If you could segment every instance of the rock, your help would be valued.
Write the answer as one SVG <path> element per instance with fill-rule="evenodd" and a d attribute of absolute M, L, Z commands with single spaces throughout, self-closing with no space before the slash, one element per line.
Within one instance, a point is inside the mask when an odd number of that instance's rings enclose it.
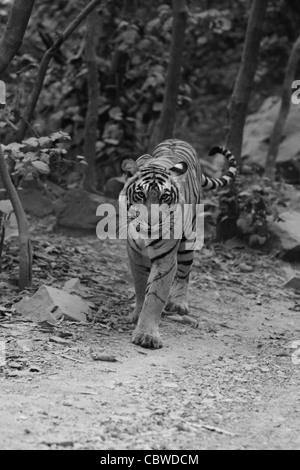
<path fill-rule="evenodd" d="M 253 272 L 253 267 L 245 263 L 240 263 L 240 271 L 245 273 L 249 272 Z"/>
<path fill-rule="evenodd" d="M 285 288 L 290 288 L 296 290 L 296 291 L 300 291 L 300 277 L 294 276 L 288 280 L 284 285 Z"/>
<path fill-rule="evenodd" d="M 28 181 L 24 181 L 22 188 L 18 192 L 21 201 L 24 209 L 28 213 L 34 215 L 38 217 L 44 217 L 54 212 L 54 204 L 52 199 L 47 193 L 45 188 L 42 183 L 37 180 L 30 180 Z"/>
<path fill-rule="evenodd" d="M 80 282 L 79 278 L 72 278 L 65 282 L 63 289 L 67 292 L 70 293 L 78 292 L 82 293 L 83 290 L 84 292 L 84 287 Z"/>
<path fill-rule="evenodd" d="M 58 227 L 64 227 L 70 229 L 77 229 L 88 232 L 96 233 L 96 227 L 100 219 L 96 214 L 97 208 L 102 204 L 112 204 L 116 210 L 116 214 L 118 214 L 118 202 L 112 199 L 93 193 L 91 193 L 81 189 L 73 189 L 65 193 L 65 194 L 56 205 L 55 211 L 57 219 L 57 223 Z"/>
<path fill-rule="evenodd" d="M 249 115 L 246 121 L 244 132 L 244 141 L 242 155 L 245 159 L 245 164 L 255 164 L 261 167 L 265 166 L 269 143 L 270 136 L 276 119 L 278 115 L 280 104 L 280 98 L 272 96 L 266 99 L 258 112 Z M 281 165 L 286 166 L 287 161 L 290 164 L 295 158 L 295 168 L 299 167 L 299 155 L 300 147 L 299 132 L 300 106 L 291 104 L 290 111 L 285 124 L 283 138 L 279 148 L 277 160 L 277 165 Z"/>
<path fill-rule="evenodd" d="M 16 304 L 14 306 L 17 312 L 36 322 L 41 322 L 46 321 L 55 322 L 63 317 L 70 320 L 85 322 L 87 321 L 86 316 L 90 314 L 90 309 L 88 303 L 84 302 L 80 297 L 49 286 L 43 285 L 39 289 L 31 298 L 26 297 Z"/>
<path fill-rule="evenodd" d="M 279 214 L 281 221 L 274 222 L 269 224 L 269 228 L 270 232 L 276 237 L 279 243 L 279 248 L 283 259 L 293 262 L 300 261 L 300 212 L 290 211 Z"/>
<path fill-rule="evenodd" d="M 125 182 L 125 177 L 123 176 L 119 176 L 117 177 L 113 177 L 108 180 L 105 185 L 104 190 L 104 196 L 109 197 L 117 200 L 122 189 L 123 189 Z"/>

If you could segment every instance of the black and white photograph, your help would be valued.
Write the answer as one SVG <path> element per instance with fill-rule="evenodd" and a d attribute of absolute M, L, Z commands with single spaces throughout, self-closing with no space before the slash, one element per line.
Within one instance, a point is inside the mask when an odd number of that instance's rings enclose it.
<path fill-rule="evenodd" d="M 201 465 L 200 450 L 300 450 L 300 1 L 289 0 L 0 0 L 0 450 L 90 451 L 82 464 L 94 467 L 116 465 L 137 468 L 146 465 Z M 69 465 L 81 465 L 79 454 L 70 452 Z M 62 453 L 49 452 L 57 461 Z"/>

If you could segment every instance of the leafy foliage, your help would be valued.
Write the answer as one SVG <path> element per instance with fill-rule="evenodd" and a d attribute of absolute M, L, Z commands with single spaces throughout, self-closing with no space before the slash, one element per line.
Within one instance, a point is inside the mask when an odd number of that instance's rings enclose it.
<path fill-rule="evenodd" d="M 230 229 L 230 218 L 236 223 L 238 235 L 253 247 L 258 248 L 268 246 L 271 236 L 269 227 L 272 222 L 280 220 L 280 214 L 287 207 L 295 204 L 299 205 L 299 195 L 296 189 L 282 181 L 273 182 L 269 179 L 261 176 L 252 172 L 238 176 L 236 196 L 231 192 L 224 193 L 221 199 L 220 211 L 217 215 L 221 221 L 221 228 L 223 233 L 229 237 L 228 226 Z"/>
<path fill-rule="evenodd" d="M 11 169 L 11 174 L 15 184 L 20 187 L 23 180 L 30 176 L 35 178 L 42 177 L 47 177 L 51 174 L 52 179 L 59 174 L 62 162 L 68 163 L 65 159 L 67 151 L 64 147 L 65 141 L 70 141 L 70 136 L 62 131 L 58 131 L 48 136 L 38 137 L 32 137 L 19 143 L 15 142 L 9 144 L 3 147 L 6 158 Z M 78 159 L 80 163 L 84 162 L 83 157 L 79 156 Z"/>
<path fill-rule="evenodd" d="M 100 35 L 98 50 L 98 65 L 100 84 L 100 103 L 98 115 L 97 160 L 98 171 L 106 180 L 119 172 L 119 159 L 127 155 L 135 157 L 148 150 L 148 143 L 162 106 L 172 27 L 171 1 L 155 0 L 149 3 L 144 0 L 139 1 L 135 14 L 129 17 L 123 14 L 123 1 L 106 0 L 102 2 L 98 10 Z M 178 100 L 178 114 L 176 135 L 192 141 L 201 154 L 212 145 L 223 140 L 225 131 L 226 109 L 239 64 L 249 9 L 249 0 L 239 0 L 233 3 L 228 0 L 196 1 L 190 0 L 182 78 Z M 33 130 L 39 136 L 62 130 L 72 136 L 67 159 L 73 159 L 75 155 L 82 153 L 87 98 L 86 79 L 87 72 L 84 47 L 84 25 L 82 25 L 56 55 L 51 64 L 35 114 Z M 7 106 L 5 118 L 0 124 L 0 136 L 6 144 L 14 141 L 20 118 L 32 89 L 41 57 L 57 36 L 87 3 L 82 0 L 51 2 L 43 0 L 37 3 L 21 50 L 7 73 Z M 288 50 L 296 35 L 300 17 L 296 1 L 270 0 L 259 67 L 255 79 L 255 91 L 249 110 L 255 110 L 265 95 L 270 93 L 270 87 L 276 87 L 281 81 Z M 1 3 L 0 28 L 4 25 L 7 18 L 9 2 Z"/>

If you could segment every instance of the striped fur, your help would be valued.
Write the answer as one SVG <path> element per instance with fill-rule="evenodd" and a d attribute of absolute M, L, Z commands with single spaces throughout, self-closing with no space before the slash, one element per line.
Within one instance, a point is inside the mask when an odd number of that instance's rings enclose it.
<path fill-rule="evenodd" d="M 162 142 L 154 148 L 152 155 L 143 155 L 137 161 L 127 160 L 123 163 L 123 169 L 128 179 L 120 196 L 126 196 L 129 220 L 128 231 L 128 255 L 136 291 L 136 308 L 129 318 L 133 322 L 138 322 L 133 334 L 133 342 L 145 347 L 158 348 L 163 345 L 158 330 L 159 321 L 163 310 L 175 312 L 183 315 L 188 313 L 187 290 L 190 273 L 193 261 L 193 251 L 185 238 L 186 234 L 171 232 L 172 236 L 168 239 L 164 239 L 162 235 L 167 218 L 171 215 L 171 229 L 173 229 L 172 221 L 176 220 L 176 208 L 182 208 L 184 204 L 189 204 L 192 212 L 192 221 L 191 228 L 194 232 L 196 217 L 196 205 L 200 203 L 201 187 L 211 189 L 224 187 L 233 181 L 236 173 L 236 162 L 231 152 L 223 147 L 215 147 L 210 151 L 209 156 L 220 152 L 228 161 L 230 169 L 220 178 L 211 178 L 202 174 L 198 157 L 196 152 L 192 146 L 182 140 L 171 139 Z M 138 225 L 140 232 L 150 234 L 154 222 L 145 216 L 136 217 L 135 209 L 142 205 L 149 211 L 157 206 L 165 210 L 162 215 L 156 214 L 157 237 L 145 239 L 140 238 L 134 239 L 133 233 Z M 135 217 L 130 216 L 132 210 Z"/>

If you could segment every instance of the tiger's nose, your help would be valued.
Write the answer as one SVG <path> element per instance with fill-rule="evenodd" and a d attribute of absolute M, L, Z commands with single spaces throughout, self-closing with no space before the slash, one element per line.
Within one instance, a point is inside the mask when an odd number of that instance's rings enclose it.
<path fill-rule="evenodd" d="M 153 189 L 149 192 L 147 199 L 147 203 L 150 204 L 158 204 L 159 202 L 159 192 L 157 190 Z"/>

